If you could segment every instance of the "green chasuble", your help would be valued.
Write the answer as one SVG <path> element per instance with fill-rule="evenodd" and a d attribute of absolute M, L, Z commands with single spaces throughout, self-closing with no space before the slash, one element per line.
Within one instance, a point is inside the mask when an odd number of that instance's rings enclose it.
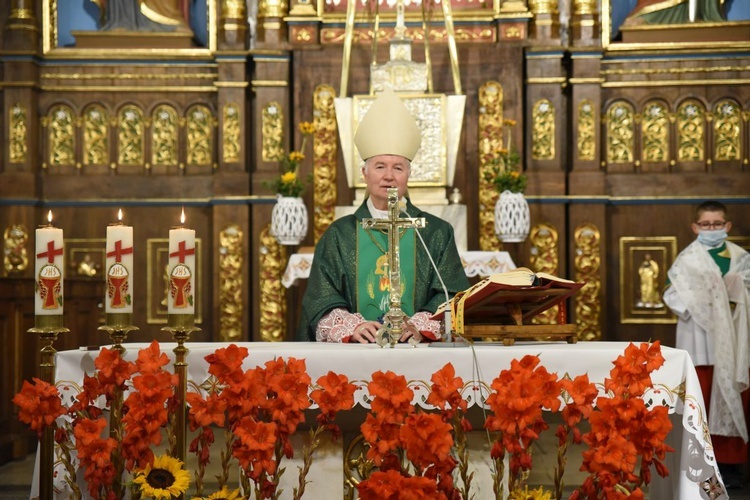
<path fill-rule="evenodd" d="M 390 289 L 389 268 L 387 252 L 388 246 L 388 237 L 386 232 L 376 229 L 365 229 L 359 224 L 357 230 L 357 311 L 369 321 L 382 321 L 383 316 L 390 308 Z M 416 237 L 413 229 L 401 229 L 399 243 L 401 294 L 401 310 L 410 317 L 414 314 L 415 242 Z"/>
<path fill-rule="evenodd" d="M 350 312 L 359 312 L 366 317 L 372 314 L 359 311 L 357 274 L 358 266 L 366 266 L 370 269 L 376 269 L 378 257 L 372 256 L 376 261 L 368 263 L 358 261 L 358 230 L 363 219 L 372 217 L 365 201 L 354 214 L 345 216 L 333 222 L 323 235 L 316 246 L 313 262 L 303 301 L 297 340 L 315 341 L 315 332 L 319 319 L 333 308 L 343 308 Z M 407 212 L 412 217 L 425 217 L 427 227 L 419 230 L 439 270 L 451 297 L 469 286 L 456 246 L 452 227 L 446 221 L 422 211 L 407 201 Z M 415 255 L 414 264 L 413 292 L 405 293 L 403 298 L 405 302 L 413 296 L 413 312 L 427 311 L 434 312 L 439 304 L 445 301 L 443 289 L 438 278 L 420 241 L 415 234 L 413 246 Z M 406 248 L 401 249 L 402 271 L 408 268 L 403 262 Z"/>

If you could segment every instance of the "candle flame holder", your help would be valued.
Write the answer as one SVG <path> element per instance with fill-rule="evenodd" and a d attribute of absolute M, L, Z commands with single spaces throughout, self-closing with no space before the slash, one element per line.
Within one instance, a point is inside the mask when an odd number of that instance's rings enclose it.
<path fill-rule="evenodd" d="M 53 346 L 59 334 L 68 333 L 70 329 L 63 327 L 63 315 L 37 315 L 35 319 L 35 327 L 28 330 L 29 333 L 38 334 L 43 345 L 41 350 L 40 369 L 40 379 L 54 386 L 55 382 L 56 368 L 55 356 L 57 352 Z M 54 438 L 55 429 L 54 425 L 49 425 L 44 430 L 40 440 L 40 455 L 39 498 L 43 500 L 51 500 L 53 496 L 54 449 L 55 445 Z"/>
<path fill-rule="evenodd" d="M 201 329 L 195 326 L 195 316 L 191 314 L 171 314 L 168 318 L 168 326 L 162 328 L 162 330 L 170 333 L 177 344 L 173 351 L 175 355 L 174 370 L 178 377 L 178 386 L 175 391 L 178 402 L 178 409 L 176 413 L 174 426 L 175 432 L 175 441 L 173 447 L 173 456 L 185 462 L 187 449 L 186 442 L 186 427 L 187 405 L 186 401 L 187 385 L 187 371 L 188 367 L 187 358 L 189 351 L 185 344 L 189 339 L 191 333 L 201 331 Z"/>

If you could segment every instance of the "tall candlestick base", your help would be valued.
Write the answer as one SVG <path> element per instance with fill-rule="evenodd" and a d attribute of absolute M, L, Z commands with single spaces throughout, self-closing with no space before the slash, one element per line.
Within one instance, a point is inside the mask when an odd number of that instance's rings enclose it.
<path fill-rule="evenodd" d="M 113 345 L 113 349 L 119 353 L 121 359 L 123 358 L 126 350 L 122 344 L 126 339 L 129 332 L 138 330 L 140 329 L 132 324 L 132 313 L 106 313 L 106 324 L 98 328 L 99 331 L 103 331 L 107 333 Z M 111 408 L 110 419 L 110 437 L 116 438 L 122 435 L 122 417 L 123 391 L 119 388 L 115 388 L 110 407 Z M 114 464 L 115 472 L 113 483 L 113 490 L 118 497 L 124 497 L 124 490 L 120 479 L 122 476 L 124 468 L 124 463 L 120 452 L 118 458 Z"/>
<path fill-rule="evenodd" d="M 132 325 L 132 313 L 106 313 L 106 324 L 97 328 L 97 330 L 106 332 L 109 336 L 115 350 L 119 351 L 121 356 L 125 353 L 125 348 L 121 345 L 126 339 L 128 334 L 132 331 L 139 331 L 138 327 Z"/>
<path fill-rule="evenodd" d="M 194 314 L 173 314 L 168 317 L 168 326 L 161 329 L 170 333 L 177 344 L 173 351 L 175 355 L 174 370 L 178 377 L 178 386 L 176 390 L 176 396 L 178 400 L 178 406 L 173 427 L 175 434 L 175 441 L 173 446 L 172 455 L 185 463 L 187 450 L 186 441 L 186 424 L 187 406 L 186 402 L 187 384 L 187 372 L 188 364 L 186 360 L 189 350 L 185 345 L 189 338 L 191 333 L 202 330 L 194 325 Z"/>
<path fill-rule="evenodd" d="M 54 386 L 56 366 L 55 357 L 57 352 L 53 346 L 59 334 L 68 333 L 70 329 L 63 327 L 63 315 L 37 315 L 35 319 L 35 327 L 28 330 L 29 333 L 38 334 L 43 344 L 40 361 L 40 379 Z M 54 459 L 54 438 L 55 428 L 52 424 L 45 428 L 40 440 L 40 454 L 39 499 L 44 500 L 52 500 L 54 492 L 53 487 Z"/>

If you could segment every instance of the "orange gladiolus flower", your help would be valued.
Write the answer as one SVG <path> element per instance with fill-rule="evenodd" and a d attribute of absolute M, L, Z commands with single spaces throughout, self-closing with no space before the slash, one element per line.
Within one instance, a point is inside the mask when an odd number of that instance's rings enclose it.
<path fill-rule="evenodd" d="M 244 360 L 248 355 L 248 349 L 245 347 L 239 347 L 235 344 L 231 344 L 225 348 L 218 349 L 212 354 L 205 357 L 205 359 L 209 364 L 209 373 L 215 376 L 222 383 L 226 383 L 231 380 L 237 382 L 242 376 L 242 365 Z"/>
<path fill-rule="evenodd" d="M 169 357 L 160 351 L 159 343 L 154 340 L 148 347 L 140 350 L 138 356 L 136 363 L 138 370 L 141 374 L 152 373 L 159 371 L 161 368 L 169 363 Z"/>
<path fill-rule="evenodd" d="M 209 395 L 207 399 L 203 399 L 201 395 L 197 393 L 191 392 L 186 395 L 187 404 L 190 406 L 188 414 L 190 422 L 190 428 L 192 432 L 199 427 L 208 427 L 214 424 L 223 428 L 225 421 L 225 412 L 227 405 L 226 401 L 215 395 Z"/>
<path fill-rule="evenodd" d="M 29 425 L 31 429 L 36 431 L 40 434 L 45 428 L 53 423 L 57 418 L 65 413 L 65 409 L 62 406 L 59 394 L 56 387 L 38 378 L 33 378 L 34 385 L 24 380 L 21 391 L 14 396 L 13 402 L 19 409 L 18 416 L 19 420 Z"/>
<path fill-rule="evenodd" d="M 460 390 L 464 387 L 463 379 L 455 376 L 455 369 L 451 363 L 447 363 L 444 367 L 432 375 L 431 380 L 433 383 L 431 387 L 431 391 L 426 402 L 445 411 L 448 405 L 452 411 L 459 408 L 463 411 L 467 410 L 467 402 L 461 397 Z M 447 417 L 451 418 L 452 414 Z"/>
<path fill-rule="evenodd" d="M 413 398 L 413 391 L 409 389 L 405 378 L 390 371 L 384 373 L 381 371 L 373 372 L 372 380 L 368 385 L 368 389 L 371 396 L 374 396 L 371 406 L 372 412 L 393 418 L 396 423 L 402 422 L 407 415 L 413 413 L 414 409 L 411 403 Z"/>
<path fill-rule="evenodd" d="M 141 395 L 142 401 L 156 403 L 164 401 L 173 395 L 173 378 L 171 373 L 163 371 L 157 372 L 150 372 L 134 377 L 133 382 L 134 387 Z"/>
<path fill-rule="evenodd" d="M 274 451 L 277 439 L 277 426 L 273 423 L 258 422 L 251 418 L 244 418 L 238 424 L 234 432 L 238 440 L 233 450 L 233 454 L 238 460 L 241 466 L 254 481 L 258 480 L 263 473 L 272 474 L 276 471 L 276 463 L 274 459 Z"/>
<path fill-rule="evenodd" d="M 350 410 L 354 405 L 354 394 L 357 388 L 354 384 L 350 383 L 346 375 L 333 373 L 335 372 L 330 371 L 325 375 L 320 377 L 316 383 L 320 388 L 311 392 L 310 397 L 319 407 L 321 413 L 318 417 L 318 420 L 321 424 L 326 425 L 331 422 L 339 411 Z"/>
<path fill-rule="evenodd" d="M 399 498 L 399 492 L 402 491 L 402 485 L 404 478 L 398 471 L 390 470 L 385 472 L 379 471 L 374 472 L 367 480 L 360 482 L 357 486 L 360 500 L 395 500 Z"/>
<path fill-rule="evenodd" d="M 376 465 L 380 466 L 386 455 L 395 450 L 401 445 L 400 435 L 399 431 L 400 425 L 383 419 L 374 417 L 372 414 L 368 414 L 365 421 L 361 426 L 360 429 L 365 440 L 370 444 L 370 448 L 367 453 L 367 458 L 373 460 Z"/>
<path fill-rule="evenodd" d="M 418 413 L 410 416 L 406 420 L 400 430 L 400 438 L 407 452 L 407 456 L 414 464 L 423 469 L 435 464 L 445 462 L 448 458 L 453 445 L 452 426 L 443 420 L 439 414 Z"/>
<path fill-rule="evenodd" d="M 108 396 L 112 396 L 114 388 L 123 386 L 138 369 L 135 363 L 126 361 L 121 358 L 119 351 L 114 349 L 102 348 L 95 361 L 95 365 L 99 381 L 104 387 L 102 388 Z"/>
<path fill-rule="evenodd" d="M 87 419 L 82 419 L 74 425 L 74 434 L 77 444 L 85 446 L 96 440 L 101 438 L 101 434 L 107 425 L 106 419 L 100 419 L 95 420 Z"/>

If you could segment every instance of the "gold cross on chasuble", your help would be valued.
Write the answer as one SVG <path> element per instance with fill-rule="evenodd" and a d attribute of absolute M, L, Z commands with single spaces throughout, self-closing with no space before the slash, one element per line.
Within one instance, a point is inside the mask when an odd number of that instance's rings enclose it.
<path fill-rule="evenodd" d="M 403 228 L 425 228 L 425 218 L 402 218 L 400 214 L 397 188 L 388 188 L 388 219 L 367 218 L 362 220 L 363 229 L 384 229 L 388 237 L 388 247 L 387 251 L 390 294 L 390 307 L 384 318 L 384 325 L 378 330 L 376 341 L 382 348 L 388 341 L 392 348 L 399 340 L 403 332 L 403 324 L 405 320 L 405 315 L 401 308 L 400 246 L 399 230 Z M 413 344 L 417 342 L 413 337 L 408 340 Z"/>

